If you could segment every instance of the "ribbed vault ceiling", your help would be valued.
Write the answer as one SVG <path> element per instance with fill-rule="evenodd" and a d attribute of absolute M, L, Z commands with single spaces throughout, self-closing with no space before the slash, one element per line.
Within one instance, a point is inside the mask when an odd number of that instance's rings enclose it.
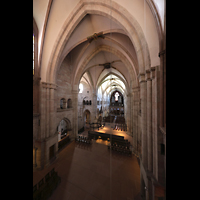
<path fill-rule="evenodd" d="M 84 61 L 94 50 L 99 48 L 103 46 L 107 46 L 111 49 L 115 49 L 120 52 L 123 56 L 127 58 L 131 64 L 134 69 L 137 64 L 137 59 L 136 55 L 135 50 L 129 38 L 121 27 L 113 21 L 103 16 L 97 15 L 93 15 L 87 14 L 76 27 L 64 49 L 61 57 L 63 60 L 67 59 L 72 67 L 75 75 L 77 69 L 76 66 L 81 66 Z M 105 90 L 110 91 L 113 87 L 118 88 L 123 92 L 128 92 L 131 80 L 130 74 L 126 66 L 119 56 L 111 52 L 102 50 L 93 56 L 84 67 L 80 81 L 86 82 L 96 92 L 100 86 Z M 91 43 L 86 39 L 94 35 L 94 33 L 103 32 L 103 38 L 95 38 Z"/>

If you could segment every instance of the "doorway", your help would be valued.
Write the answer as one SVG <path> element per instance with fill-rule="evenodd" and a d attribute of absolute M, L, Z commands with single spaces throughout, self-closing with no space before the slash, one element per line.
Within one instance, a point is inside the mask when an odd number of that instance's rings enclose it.
<path fill-rule="evenodd" d="M 90 123 L 90 111 L 89 110 L 85 110 L 84 115 L 83 113 L 84 119 L 84 123 L 85 125 Z"/>

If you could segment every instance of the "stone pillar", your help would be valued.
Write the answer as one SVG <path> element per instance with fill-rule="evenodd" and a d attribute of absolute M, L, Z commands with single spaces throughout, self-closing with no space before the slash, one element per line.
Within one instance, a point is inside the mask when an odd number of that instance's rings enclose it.
<path fill-rule="evenodd" d="M 91 121 L 89 121 L 93 123 L 95 119 L 96 116 L 97 118 L 97 95 L 95 91 L 93 91 L 93 95 L 92 98 L 93 96 L 92 103 L 92 109 L 93 107 L 92 111 L 93 110 L 91 114 Z"/>
<path fill-rule="evenodd" d="M 147 145 L 147 125 L 146 121 L 147 117 L 147 84 L 145 78 L 145 74 L 141 73 L 140 73 L 138 77 L 139 78 L 140 88 L 141 107 L 141 125 L 142 135 L 141 139 L 142 153 L 141 151 L 142 157 L 142 161 L 145 171 L 147 168 L 147 161 L 148 163 L 147 156 L 148 156 L 147 153 L 148 150 Z"/>
<path fill-rule="evenodd" d="M 139 106 L 139 87 L 137 87 L 132 89 L 133 98 L 132 99 L 133 103 L 133 107 L 132 111 L 133 115 L 132 119 L 133 129 L 133 150 L 136 155 L 139 156 L 138 151 L 138 145 L 137 147 L 138 141 L 138 122 Z"/>
<path fill-rule="evenodd" d="M 40 144 L 38 149 L 40 153 L 41 157 L 41 168 L 42 168 L 49 165 L 50 158 L 49 155 L 49 148 L 53 145 L 55 145 L 54 152 L 54 156 L 56 157 L 58 142 L 56 130 L 56 123 L 55 125 L 56 119 L 56 103 L 55 98 L 57 86 L 53 83 L 42 82 L 41 87 L 41 107 L 40 132 L 40 136 L 38 142 Z"/>
<path fill-rule="evenodd" d="M 153 164 L 153 174 L 156 178 L 157 176 L 158 171 L 157 166 L 157 89 L 156 84 L 155 73 L 156 67 L 151 67 L 151 72 L 152 88 L 152 146 Z"/>
<path fill-rule="evenodd" d="M 132 95 L 130 92 L 127 96 L 127 110 L 126 117 L 127 129 L 127 133 L 132 136 Z"/>
<path fill-rule="evenodd" d="M 72 90 L 73 99 L 72 102 L 72 106 L 74 111 L 73 114 L 73 133 L 71 139 L 73 139 L 78 136 L 78 90 Z"/>
<path fill-rule="evenodd" d="M 38 140 L 44 139 L 46 134 L 46 92 L 47 90 L 46 83 L 44 82 L 41 83 L 40 91 L 41 95 L 40 93 L 40 103 L 41 101 L 40 106 L 41 110 L 40 121 L 40 134 L 38 136 Z"/>
<path fill-rule="evenodd" d="M 49 105 L 48 103 L 49 107 L 49 136 L 53 136 L 54 135 L 56 131 L 56 127 L 57 125 L 55 124 L 56 122 L 55 118 L 56 120 L 56 92 L 57 86 L 54 84 L 50 84 L 49 89 Z"/>
<path fill-rule="evenodd" d="M 146 70 L 146 74 L 147 88 L 147 138 L 148 154 L 148 170 L 152 172 L 152 153 L 153 155 L 152 146 L 152 82 L 150 76 L 150 70 Z"/>
<path fill-rule="evenodd" d="M 159 124 L 160 122 L 160 127 L 166 127 L 166 115 L 165 117 L 166 111 L 166 98 L 165 100 L 166 96 L 166 50 L 164 50 L 160 52 L 158 56 L 160 57 L 160 84 L 159 82 L 160 88 L 160 117 Z"/>
<path fill-rule="evenodd" d="M 57 88 L 56 84 L 50 83 L 42 82 L 41 89 L 41 138 L 48 138 L 53 135 L 54 135 L 55 131 L 55 126 L 56 108 L 56 104 L 55 99 L 56 99 L 55 95 L 56 95 L 55 91 Z"/>
<path fill-rule="evenodd" d="M 130 94 L 130 132 L 129 132 L 132 137 L 133 135 L 133 122 L 132 124 L 133 120 L 133 96 L 131 92 Z"/>
<path fill-rule="evenodd" d="M 36 113 L 40 113 L 40 100 L 39 102 L 40 96 L 40 82 L 41 78 L 36 76 L 35 74 L 33 77 L 33 113 L 36 114 Z"/>
<path fill-rule="evenodd" d="M 46 127 L 45 138 L 48 138 L 50 135 L 49 131 L 50 125 L 50 109 L 49 105 L 50 95 L 49 83 L 46 83 L 46 122 L 45 127 L 46 125 L 45 129 Z"/>

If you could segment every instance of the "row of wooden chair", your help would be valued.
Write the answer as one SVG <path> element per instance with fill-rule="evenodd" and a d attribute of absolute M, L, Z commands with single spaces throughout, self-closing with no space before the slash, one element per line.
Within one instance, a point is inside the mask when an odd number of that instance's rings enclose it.
<path fill-rule="evenodd" d="M 44 176 L 37 184 L 33 186 L 33 200 L 44 200 L 48 199 L 51 195 L 53 191 L 54 190 L 55 190 L 58 185 L 61 181 L 61 179 L 58 175 L 54 168 Z"/>
<path fill-rule="evenodd" d="M 117 131 L 122 130 L 120 131 L 124 130 L 122 131 L 127 131 L 127 126 L 124 124 L 115 124 L 113 128 L 113 130 L 119 130 Z"/>
<path fill-rule="evenodd" d="M 92 142 L 91 143 L 91 138 L 90 137 L 78 136 L 79 137 L 75 138 L 75 141 L 79 143 L 91 144 Z"/>
<path fill-rule="evenodd" d="M 108 146 L 108 149 L 110 149 L 116 152 L 126 155 L 131 156 L 132 154 L 131 149 L 130 151 L 129 146 L 117 145 L 118 144 L 113 144 L 110 146 Z"/>

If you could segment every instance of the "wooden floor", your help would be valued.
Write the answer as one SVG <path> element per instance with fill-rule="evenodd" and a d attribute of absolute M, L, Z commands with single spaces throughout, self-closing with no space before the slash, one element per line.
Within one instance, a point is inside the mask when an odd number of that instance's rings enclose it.
<path fill-rule="evenodd" d="M 37 183 L 48 172 L 54 167 L 58 174 L 61 178 L 61 182 L 48 200 L 118 200 L 139 199 L 140 185 L 140 170 L 137 159 L 133 154 L 131 157 L 110 151 L 107 146 L 92 139 L 91 147 L 87 144 L 79 144 L 74 141 L 72 142 L 59 152 L 58 157 L 49 167 L 39 171 L 33 172 L 33 185 Z M 82 135 L 86 135 L 85 131 Z"/>

